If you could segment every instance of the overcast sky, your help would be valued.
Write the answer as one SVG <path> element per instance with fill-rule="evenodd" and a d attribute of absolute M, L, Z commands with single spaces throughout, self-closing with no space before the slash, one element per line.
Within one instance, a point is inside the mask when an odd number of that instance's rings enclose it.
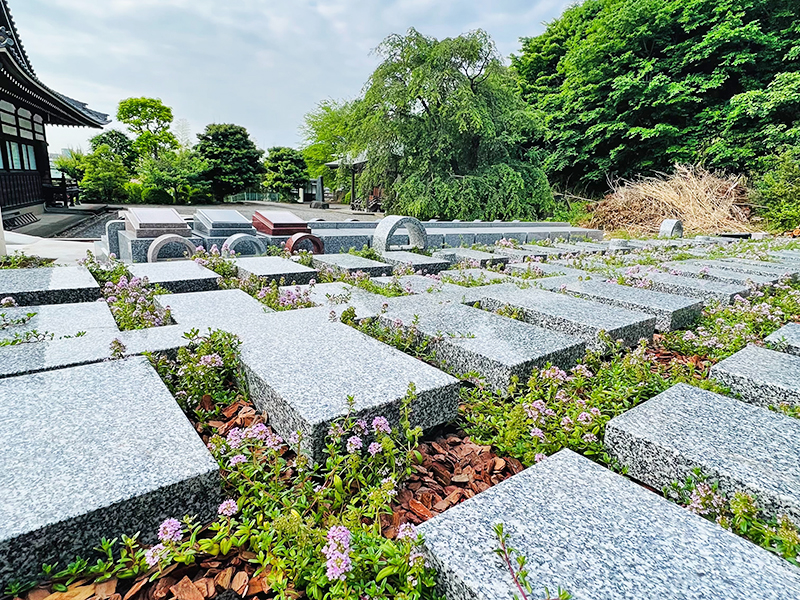
<path fill-rule="evenodd" d="M 120 99 L 135 96 L 159 97 L 174 110 L 175 118 L 187 120 L 193 136 L 211 122 L 244 124 L 261 148 L 277 145 L 298 146 L 302 116 L 325 98 L 355 98 L 378 61 L 371 52 L 385 36 L 414 27 L 425 34 L 443 38 L 481 27 L 490 32 L 504 57 L 519 50 L 519 37 L 539 34 L 571 1 L 565 0 L 158 0 L 8 0 L 20 35 L 38 77 L 48 86 L 113 116 Z M 66 147 L 86 146 L 94 130 L 49 126 L 48 137 L 51 153 Z"/>

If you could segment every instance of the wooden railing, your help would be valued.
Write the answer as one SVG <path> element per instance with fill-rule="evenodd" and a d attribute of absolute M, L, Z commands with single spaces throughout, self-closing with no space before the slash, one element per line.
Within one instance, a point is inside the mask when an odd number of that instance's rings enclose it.
<path fill-rule="evenodd" d="M 26 172 L 0 172 L 0 206 L 4 209 L 21 207 L 44 202 L 43 187 L 42 178 L 40 173 L 36 171 L 30 171 Z"/>

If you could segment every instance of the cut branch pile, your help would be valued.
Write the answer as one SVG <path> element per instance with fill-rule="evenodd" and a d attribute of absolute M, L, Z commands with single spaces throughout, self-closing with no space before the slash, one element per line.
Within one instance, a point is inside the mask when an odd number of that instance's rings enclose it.
<path fill-rule="evenodd" d="M 593 207 L 587 207 L 592 213 L 591 226 L 609 231 L 624 231 L 633 236 L 658 234 L 663 219 L 681 219 L 685 234 L 716 234 L 730 232 L 750 232 L 758 229 L 750 224 L 751 209 L 745 177 L 711 172 L 699 166 L 676 165 L 674 173 L 640 178 L 633 180 L 615 180 L 610 183 L 613 192 Z"/>

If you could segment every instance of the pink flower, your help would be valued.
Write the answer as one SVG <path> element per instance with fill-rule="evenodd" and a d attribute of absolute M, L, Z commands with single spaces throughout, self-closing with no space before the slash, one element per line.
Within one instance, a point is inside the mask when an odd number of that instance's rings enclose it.
<path fill-rule="evenodd" d="M 351 436 L 347 441 L 346 446 L 347 452 L 351 454 L 355 453 L 363 447 L 363 443 L 362 439 L 358 436 Z"/>
<path fill-rule="evenodd" d="M 148 566 L 152 568 L 158 564 L 162 558 L 166 551 L 166 549 L 163 544 L 159 543 L 149 549 L 145 553 L 145 560 Z"/>
<path fill-rule="evenodd" d="M 238 507 L 236 501 L 232 499 L 228 499 L 221 503 L 218 509 L 218 514 L 225 516 L 231 517 L 235 515 L 238 511 Z"/>
<path fill-rule="evenodd" d="M 375 456 L 383 450 L 381 449 L 383 449 L 381 444 L 377 442 L 373 442 L 369 445 L 368 450 L 369 454 L 374 457 Z"/>
<path fill-rule="evenodd" d="M 391 434 L 391 428 L 386 418 L 382 416 L 378 416 L 373 419 L 372 424 L 373 431 L 377 434 L 378 433 L 382 433 Z"/>
<path fill-rule="evenodd" d="M 229 464 L 230 467 L 234 467 L 239 464 L 246 462 L 247 460 L 246 456 L 242 454 L 239 454 L 234 456 L 230 459 Z"/>
<path fill-rule="evenodd" d="M 158 534 L 158 538 L 163 542 L 179 542 L 182 537 L 182 527 L 181 522 L 174 518 L 170 518 L 161 523 Z"/>
<path fill-rule="evenodd" d="M 413 524 L 409 523 L 404 523 L 399 526 L 396 537 L 397 541 L 401 540 L 406 539 L 413 541 L 417 539 L 418 535 L 416 528 Z"/>
<path fill-rule="evenodd" d="M 541 453 L 537 453 L 534 458 L 536 464 L 546 459 L 547 457 L 546 455 Z"/>

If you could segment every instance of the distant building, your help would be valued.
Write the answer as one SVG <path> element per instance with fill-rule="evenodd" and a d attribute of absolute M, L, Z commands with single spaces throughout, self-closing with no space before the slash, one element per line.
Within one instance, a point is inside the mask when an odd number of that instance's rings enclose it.
<path fill-rule="evenodd" d="M 45 129 L 45 124 L 100 128 L 109 123 L 108 115 L 91 110 L 85 104 L 67 97 L 49 88 L 38 79 L 26 54 L 9 9 L 7 0 L 0 0 L 0 207 L 3 213 L 3 219 L 13 226 L 15 220 L 27 213 L 41 214 L 45 203 L 55 192 L 51 175 Z"/>

